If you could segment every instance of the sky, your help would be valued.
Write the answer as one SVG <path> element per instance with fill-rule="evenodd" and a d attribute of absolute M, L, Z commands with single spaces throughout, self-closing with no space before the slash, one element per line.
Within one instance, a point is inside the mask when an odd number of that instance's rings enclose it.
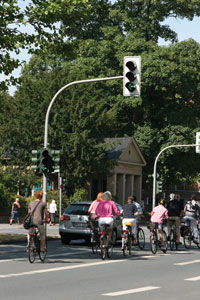
<path fill-rule="evenodd" d="M 192 38 L 197 42 L 200 43 L 200 29 L 199 31 L 200 25 L 200 19 L 199 17 L 195 17 L 192 21 L 188 21 L 187 19 L 180 19 L 170 18 L 163 22 L 164 24 L 168 24 L 172 30 L 174 30 L 178 35 L 178 41 L 180 42 L 187 39 Z M 29 55 L 24 51 L 23 50 L 19 56 L 19 58 L 26 60 L 27 63 L 30 59 L 30 55 Z M 16 89 L 13 85 L 12 87 L 9 88 L 9 91 L 10 95 L 13 95 Z M 14 76 L 19 77 L 20 75 L 20 69 L 16 69 L 13 73 Z M 164 45 L 168 46 L 169 42 L 166 43 L 165 41 L 160 39 L 159 41 L 159 45 Z M 1 80 L 1 75 L 0 78 Z"/>

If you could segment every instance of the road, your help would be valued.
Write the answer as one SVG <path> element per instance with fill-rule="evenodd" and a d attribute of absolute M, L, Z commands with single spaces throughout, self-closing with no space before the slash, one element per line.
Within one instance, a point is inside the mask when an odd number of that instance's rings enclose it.
<path fill-rule="evenodd" d="M 117 299 L 135 299 L 139 300 L 148 299 L 160 300 L 171 299 L 188 299 L 199 299 L 200 263 L 199 250 L 195 245 L 188 251 L 181 245 L 179 251 L 168 251 L 167 254 L 162 254 L 160 250 L 155 256 L 151 254 L 148 242 L 143 251 L 135 248 L 131 256 L 123 257 L 120 248 L 120 243 L 115 247 L 113 255 L 111 259 L 101 260 L 99 254 L 93 254 L 89 246 L 82 241 L 76 241 L 69 245 L 62 245 L 59 239 L 49 241 L 48 246 L 48 255 L 44 264 L 37 259 L 33 265 L 28 262 L 25 250 L 25 244 L 0 245 L 0 283 L 1 299 L 10 300 L 33 300 L 37 299 L 48 300 L 53 300 L 60 298 L 76 300 L 80 299 L 95 300 L 112 298 Z"/>

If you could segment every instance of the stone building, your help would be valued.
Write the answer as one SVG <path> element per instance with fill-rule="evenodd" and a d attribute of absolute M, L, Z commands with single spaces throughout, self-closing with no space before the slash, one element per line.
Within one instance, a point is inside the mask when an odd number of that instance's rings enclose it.
<path fill-rule="evenodd" d="M 141 201 L 142 193 L 142 169 L 147 164 L 135 140 L 131 137 L 124 137 L 122 138 L 108 138 L 104 140 L 112 144 L 112 146 L 107 151 L 109 159 L 116 159 L 117 163 L 111 171 L 111 175 L 107 176 L 103 176 L 97 175 L 93 177 L 90 188 L 90 199 L 93 200 L 95 199 L 98 192 L 107 190 L 111 191 L 114 199 L 119 203 L 123 205 L 125 202 L 128 196 L 134 194 L 140 202 Z"/>

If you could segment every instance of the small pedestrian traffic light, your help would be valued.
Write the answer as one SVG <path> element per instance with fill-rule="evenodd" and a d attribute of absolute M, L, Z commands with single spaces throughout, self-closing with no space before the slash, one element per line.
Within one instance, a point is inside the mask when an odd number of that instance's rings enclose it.
<path fill-rule="evenodd" d="M 124 57 L 123 74 L 123 95 L 126 96 L 140 96 L 140 92 L 141 74 L 141 57 L 139 56 L 126 56 Z"/>
<path fill-rule="evenodd" d="M 200 153 L 200 132 L 196 132 L 196 153 Z"/>
<path fill-rule="evenodd" d="M 157 181 L 156 184 L 156 194 L 161 193 L 163 188 L 163 186 L 161 185 L 163 185 L 162 181 Z"/>

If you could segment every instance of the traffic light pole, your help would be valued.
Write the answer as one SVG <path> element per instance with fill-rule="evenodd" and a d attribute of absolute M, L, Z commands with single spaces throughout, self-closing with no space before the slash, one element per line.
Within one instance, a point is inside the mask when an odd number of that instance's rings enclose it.
<path fill-rule="evenodd" d="M 156 172 L 157 162 L 160 155 L 166 150 L 170 148 L 187 147 L 194 147 L 199 145 L 193 144 L 189 144 L 187 145 L 171 145 L 164 148 L 159 152 L 155 160 L 154 164 L 153 181 L 153 189 L 152 206 L 152 210 L 155 206 L 156 194 L 156 186 L 157 176 Z"/>
<path fill-rule="evenodd" d="M 91 79 L 76 81 L 70 83 L 62 87 L 54 96 L 51 101 L 47 110 L 45 121 L 45 125 L 44 142 L 44 148 L 48 148 L 48 131 L 49 117 L 52 106 L 54 102 L 60 93 L 67 88 L 73 85 L 77 85 L 78 84 L 95 82 L 102 81 L 112 80 L 119 79 L 123 79 L 123 76 L 118 76 L 114 77 L 110 77 L 102 78 Z M 46 204 L 47 196 L 47 178 L 46 174 L 43 174 L 43 200 Z"/>

